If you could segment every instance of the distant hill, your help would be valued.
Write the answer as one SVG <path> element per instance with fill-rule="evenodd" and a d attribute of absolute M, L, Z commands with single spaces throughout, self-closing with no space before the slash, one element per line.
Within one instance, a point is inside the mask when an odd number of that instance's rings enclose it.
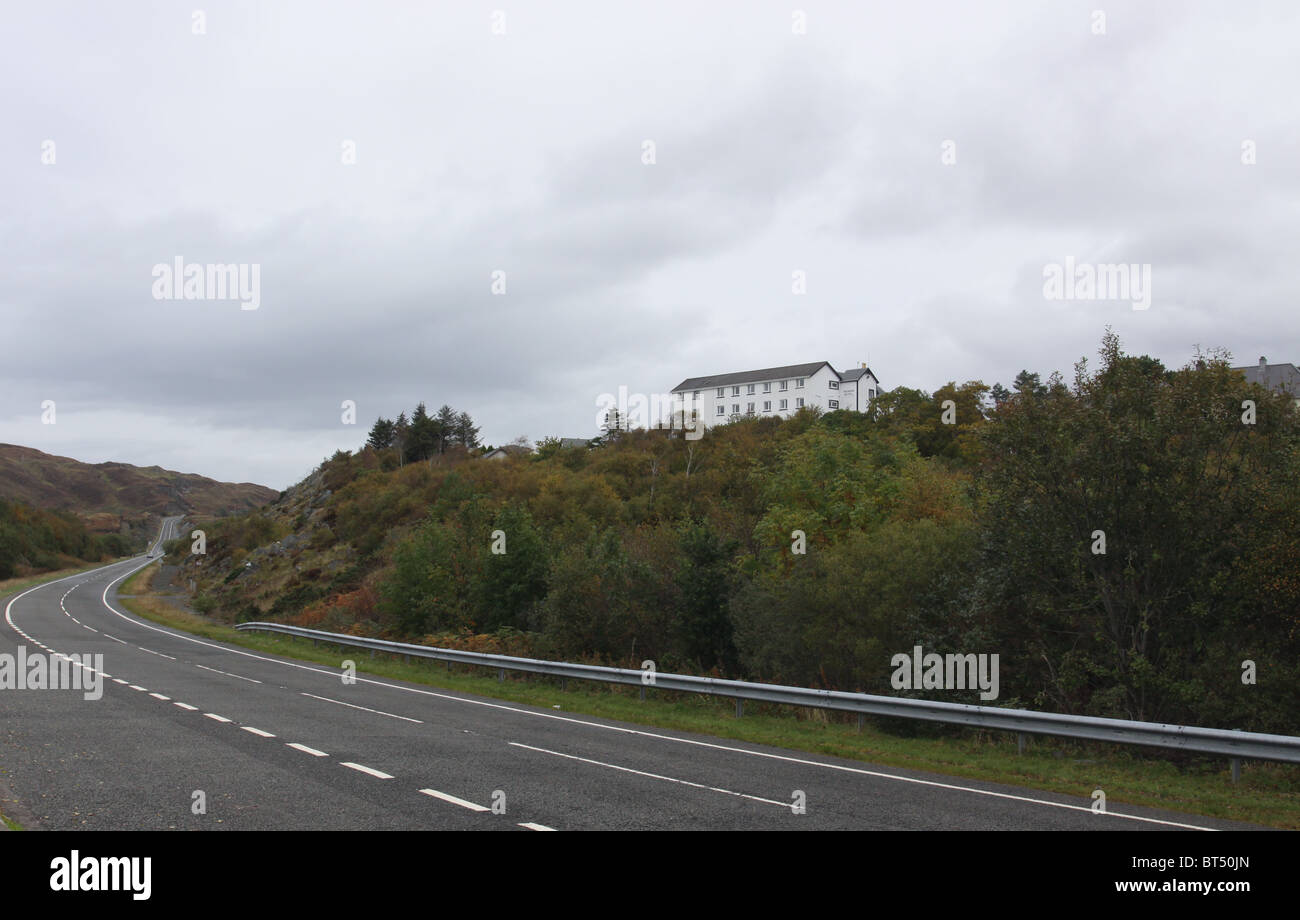
<path fill-rule="evenodd" d="M 21 446 L 0 444 L 0 497 L 42 509 L 71 512 L 82 518 L 90 529 L 101 532 L 117 531 L 126 517 L 136 518 L 142 515 L 225 515 L 253 510 L 278 497 L 278 491 L 251 483 L 223 483 L 199 475 L 165 470 L 157 466 L 140 467 L 118 462 L 91 464 Z"/>

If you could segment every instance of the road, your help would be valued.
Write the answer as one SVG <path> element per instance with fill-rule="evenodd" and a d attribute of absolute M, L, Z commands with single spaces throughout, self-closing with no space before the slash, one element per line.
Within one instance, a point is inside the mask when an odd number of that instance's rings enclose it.
<path fill-rule="evenodd" d="M 151 559 L 180 520 L 169 518 L 149 554 L 33 588 L 9 600 L 0 627 L 0 654 L 102 654 L 102 665 L 86 665 L 104 680 L 99 700 L 73 690 L 0 691 L 0 780 L 16 802 L 5 809 L 25 825 L 50 829 L 449 829 L 514 831 L 600 829 L 882 830 L 903 829 L 1173 830 L 1242 828 L 1231 822 L 1131 806 L 1113 806 L 1105 815 L 1091 812 L 1090 789 L 1071 797 L 622 723 L 361 675 L 347 686 L 337 670 L 214 642 L 148 623 L 126 613 L 114 597 L 119 582 Z M 803 814 L 792 808 L 798 790 L 807 802 Z"/>

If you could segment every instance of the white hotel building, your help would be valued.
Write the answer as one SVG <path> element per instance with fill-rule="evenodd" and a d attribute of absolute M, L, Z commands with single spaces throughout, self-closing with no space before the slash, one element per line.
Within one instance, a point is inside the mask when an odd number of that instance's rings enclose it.
<path fill-rule="evenodd" d="M 819 362 L 702 377 L 688 378 L 672 390 L 674 419 L 690 420 L 689 412 L 693 406 L 707 427 L 745 417 L 792 416 L 802 407 L 816 407 L 823 412 L 846 410 L 864 412 L 879 393 L 879 381 L 866 364 L 841 374 L 828 362 Z"/>

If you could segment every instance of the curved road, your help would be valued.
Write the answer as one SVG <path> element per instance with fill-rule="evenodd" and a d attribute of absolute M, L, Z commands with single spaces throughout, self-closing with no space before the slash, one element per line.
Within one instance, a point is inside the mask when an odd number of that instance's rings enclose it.
<path fill-rule="evenodd" d="M 338 671 L 187 635 L 129 616 L 114 599 L 118 583 L 157 555 L 162 540 L 174 534 L 179 518 L 169 518 L 149 554 L 28 590 L 7 603 L 0 626 L 0 655 L 102 654 L 102 665 L 85 665 L 103 681 L 100 699 L 78 691 L 0 690 L 0 782 L 5 811 L 27 826 L 54 829 L 461 829 L 525 831 L 555 829 L 985 829 L 1126 830 L 1227 829 L 1246 825 L 1122 805 L 1102 816 L 1091 812 L 1087 789 L 1075 798 L 605 720 L 358 675 L 356 684 L 344 685 Z M 805 795 L 805 813 L 792 810 L 796 789 Z"/>

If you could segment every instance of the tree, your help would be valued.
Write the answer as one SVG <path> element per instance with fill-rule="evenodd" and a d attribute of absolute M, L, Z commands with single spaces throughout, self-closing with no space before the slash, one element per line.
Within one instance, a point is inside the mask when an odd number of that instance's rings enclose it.
<path fill-rule="evenodd" d="M 533 607 L 546 596 L 549 560 L 545 542 L 526 510 L 516 505 L 509 505 L 496 516 L 493 527 L 504 540 L 503 553 L 489 553 L 485 556 L 479 587 L 480 608 L 483 612 L 479 631 L 490 632 L 507 626 L 522 630 L 529 628 Z"/>
<path fill-rule="evenodd" d="M 437 451 L 438 436 L 435 422 L 428 414 L 424 403 L 420 401 L 412 415 L 405 449 L 406 461 L 416 462 L 430 458 Z"/>
<path fill-rule="evenodd" d="M 438 438 L 438 453 L 444 453 L 447 443 L 455 439 L 457 432 L 458 417 L 453 409 L 448 405 L 444 404 L 438 411 L 436 418 L 436 430 Z"/>
<path fill-rule="evenodd" d="M 375 423 L 370 432 L 367 443 L 376 450 L 383 450 L 392 446 L 396 431 L 396 427 L 393 421 L 380 417 Z"/>
<path fill-rule="evenodd" d="M 612 529 L 590 529 L 584 539 L 561 545 L 552 563 L 549 580 L 552 587 L 542 605 L 542 618 L 546 636 L 560 655 L 598 655 L 616 660 L 632 652 L 635 634 L 629 609 L 632 586 L 629 562 L 624 544 L 618 532 Z"/>
<path fill-rule="evenodd" d="M 401 412 L 394 424 L 394 431 L 392 444 L 396 447 L 399 459 L 399 466 L 405 461 L 406 449 L 410 434 L 410 425 L 404 412 Z"/>
<path fill-rule="evenodd" d="M 471 416 L 466 412 L 461 412 L 456 418 L 454 430 L 455 434 L 455 439 L 467 449 L 471 450 L 479 446 L 479 428 L 473 424 Z"/>
<path fill-rule="evenodd" d="M 989 388 L 979 381 L 969 381 L 959 386 L 952 381 L 935 391 L 928 409 L 914 429 L 914 438 L 922 456 L 939 456 L 973 463 L 977 453 L 974 434 L 985 421 L 984 398 Z"/>
<path fill-rule="evenodd" d="M 458 563 L 455 535 L 449 526 L 430 519 L 416 534 L 399 545 L 393 554 L 394 568 L 382 585 L 380 610 L 393 619 L 402 634 L 416 636 L 422 635 L 433 629 L 451 629 L 466 625 L 468 620 L 462 599 L 464 595 L 464 581 Z"/>
<path fill-rule="evenodd" d="M 1017 375 L 1013 383 L 1013 387 L 1017 394 L 1032 397 L 1041 397 L 1046 395 L 1047 389 L 1041 382 L 1039 374 L 1030 372 L 1022 369 Z"/>
<path fill-rule="evenodd" d="M 735 545 L 722 542 L 714 531 L 702 523 L 688 521 L 682 529 L 678 540 L 683 561 L 678 574 L 678 586 L 681 592 L 681 608 L 676 625 L 677 640 L 684 658 L 706 669 L 717 667 L 727 671 L 734 671 L 737 660 L 728 610 L 730 593 L 729 568 Z"/>
<path fill-rule="evenodd" d="M 1233 635 L 1253 606 L 1229 603 L 1270 495 L 1281 495 L 1295 473 L 1296 417 L 1288 399 L 1253 390 L 1220 359 L 1169 372 L 1156 359 L 1124 355 L 1113 332 L 1102 341 L 1100 369 L 1091 375 L 1081 360 L 1071 388 L 1053 378 L 1045 388 L 1026 375 L 1017 378 L 1018 395 L 982 431 L 988 449 L 979 482 L 987 501 L 982 515 L 983 603 L 990 631 L 999 637 L 1005 660 L 1019 661 L 1014 680 L 1019 690 L 1059 709 L 1142 720 L 1193 721 L 1244 657 Z M 1242 424 L 1242 401 L 1256 398 L 1260 415 L 1254 424 Z M 1282 623 L 1273 623 L 1273 635 L 1283 635 Z"/>

